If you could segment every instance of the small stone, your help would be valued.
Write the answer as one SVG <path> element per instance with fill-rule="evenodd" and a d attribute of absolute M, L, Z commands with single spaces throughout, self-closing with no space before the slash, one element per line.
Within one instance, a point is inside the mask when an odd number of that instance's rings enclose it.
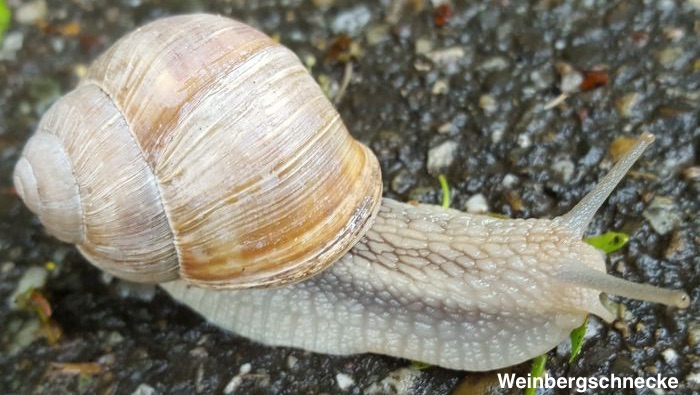
<path fill-rule="evenodd" d="M 562 182 L 566 183 L 570 181 L 573 175 L 575 168 L 574 163 L 569 159 L 560 159 L 553 163 L 551 167 L 554 172 L 560 175 Z"/>
<path fill-rule="evenodd" d="M 451 72 L 456 71 L 458 62 L 465 57 L 465 52 L 464 48 L 457 46 L 451 47 L 434 50 L 426 53 L 426 57 L 432 61 L 432 63 L 441 68 Z"/>
<path fill-rule="evenodd" d="M 124 341 L 124 337 L 117 331 L 113 331 L 108 334 L 108 335 L 106 339 L 106 344 L 107 344 L 111 346 L 116 346 Z"/>
<path fill-rule="evenodd" d="M 0 266 L 0 274 L 6 274 L 13 270 L 15 267 L 16 266 L 14 262 L 10 261 L 6 262 L 3 262 Z"/>
<path fill-rule="evenodd" d="M 26 25 L 34 25 L 37 21 L 45 19 L 47 14 L 47 6 L 45 1 L 41 0 L 29 2 L 20 6 L 15 13 L 15 19 L 18 23 Z"/>
<path fill-rule="evenodd" d="M 7 60 L 12 61 L 16 60 L 16 53 L 22 48 L 23 44 L 23 36 L 22 32 L 17 31 L 13 31 L 6 34 L 2 42 L 2 46 L 0 50 L 0 61 Z"/>
<path fill-rule="evenodd" d="M 487 115 L 491 115 L 496 112 L 498 108 L 496 100 L 493 96 L 488 94 L 485 94 L 479 97 L 479 106 Z"/>
<path fill-rule="evenodd" d="M 441 134 L 450 134 L 458 131 L 454 126 L 452 122 L 446 122 L 438 127 L 437 132 Z"/>
<path fill-rule="evenodd" d="M 237 375 L 230 380 L 224 388 L 223 393 L 227 395 L 234 393 L 236 389 L 240 386 L 243 380 L 241 376 Z"/>
<path fill-rule="evenodd" d="M 481 69 L 487 71 L 501 71 L 506 69 L 509 67 L 509 63 L 505 58 L 496 56 L 497 57 L 492 57 L 484 61 L 480 66 Z"/>
<path fill-rule="evenodd" d="M 368 27 L 365 35 L 367 42 L 368 46 L 373 46 L 386 41 L 390 40 L 389 31 L 389 26 L 386 24 L 379 24 Z"/>
<path fill-rule="evenodd" d="M 406 368 L 401 368 L 391 372 L 384 378 L 378 382 L 373 383 L 366 388 L 364 392 L 365 395 L 378 395 L 383 394 L 406 395 L 413 393 L 412 391 L 414 383 L 422 373 L 418 370 Z"/>
<path fill-rule="evenodd" d="M 147 384 L 143 383 L 141 383 L 137 389 L 130 395 L 156 395 L 157 393 L 155 389 Z"/>
<path fill-rule="evenodd" d="M 438 174 L 441 170 L 450 166 L 454 161 L 458 145 L 457 141 L 447 140 L 441 144 L 430 149 L 428 153 L 427 166 L 428 172 L 434 175 Z"/>
<path fill-rule="evenodd" d="M 250 363 L 243 363 L 239 369 L 239 373 L 242 374 L 247 374 L 251 372 L 252 370 L 252 364 Z"/>
<path fill-rule="evenodd" d="M 449 88 L 448 81 L 445 79 L 438 79 L 433 85 L 431 92 L 434 95 L 441 95 L 446 94 L 449 92 Z"/>
<path fill-rule="evenodd" d="M 252 363 L 243 363 L 239 369 L 239 373 L 235 376 L 228 382 L 224 388 L 223 393 L 227 395 L 234 393 L 237 388 L 242 384 L 244 377 L 252 371 Z"/>
<path fill-rule="evenodd" d="M 532 144 L 530 136 L 526 134 L 520 134 L 517 138 L 518 146 L 521 148 L 529 148 Z"/>
<path fill-rule="evenodd" d="M 342 373 L 338 373 L 336 376 L 336 381 L 339 388 L 344 391 L 351 387 L 355 383 L 353 378 L 350 376 L 346 374 Z"/>
<path fill-rule="evenodd" d="M 583 74 L 578 71 L 569 64 L 565 62 L 558 62 L 555 66 L 559 74 L 561 79 L 560 84 L 560 90 L 564 93 L 571 93 L 579 91 L 580 84 L 583 82 L 584 78 Z"/>
<path fill-rule="evenodd" d="M 668 47 L 658 52 L 656 56 L 657 60 L 664 68 L 671 69 L 680 67 L 686 54 L 682 47 Z"/>
<path fill-rule="evenodd" d="M 494 125 L 491 132 L 491 141 L 495 144 L 499 143 L 503 138 L 505 134 L 506 128 L 498 125 Z"/>
<path fill-rule="evenodd" d="M 293 355 L 289 355 L 287 358 L 287 366 L 289 369 L 293 369 L 297 364 L 298 362 L 298 358 Z"/>
<path fill-rule="evenodd" d="M 48 271 L 43 267 L 37 266 L 33 266 L 28 269 L 25 272 L 18 282 L 15 290 L 8 299 L 8 306 L 12 309 L 16 309 L 20 307 L 16 303 L 18 297 L 33 289 L 41 288 L 45 285 L 48 275 Z"/>
<path fill-rule="evenodd" d="M 501 183 L 504 187 L 509 189 L 515 186 L 519 181 L 518 177 L 512 174 L 508 173 L 504 177 Z"/>
<path fill-rule="evenodd" d="M 331 29 L 336 34 L 345 33 L 351 36 L 357 36 L 371 20 L 371 12 L 367 6 L 363 5 L 359 5 L 337 14 L 331 23 Z"/>
<path fill-rule="evenodd" d="M 673 349 L 672 348 L 668 348 L 662 352 L 662 355 L 667 364 L 673 364 L 677 361 L 678 357 L 678 353 Z"/>
<path fill-rule="evenodd" d="M 660 197 L 656 196 L 652 201 L 650 205 L 643 211 L 642 215 L 646 219 L 657 234 L 664 235 L 673 230 L 681 221 L 681 217 L 677 214 L 672 200 L 664 197 Z"/>
<path fill-rule="evenodd" d="M 692 372 L 685 377 L 685 379 L 688 385 L 692 387 L 696 386 L 700 386 L 700 372 Z"/>
<path fill-rule="evenodd" d="M 476 194 L 469 198 L 466 202 L 464 208 L 466 212 L 473 213 L 485 213 L 489 211 L 488 203 L 486 199 L 483 194 Z"/>
<path fill-rule="evenodd" d="M 196 358 L 207 358 L 209 355 L 205 347 L 198 346 L 190 350 L 189 353 L 190 356 Z"/>
<path fill-rule="evenodd" d="M 636 106 L 641 100 L 641 96 L 638 92 L 633 92 L 625 95 L 616 101 L 616 108 L 619 114 L 624 117 L 629 118 L 633 113 L 633 111 Z"/>
<path fill-rule="evenodd" d="M 14 332 L 14 335 L 10 341 L 6 349 L 7 355 L 14 355 L 20 352 L 43 335 L 43 332 L 38 318 L 33 318 L 25 322 L 19 320 L 10 322 L 7 326 L 7 329 L 3 329 L 3 333 Z"/>
<path fill-rule="evenodd" d="M 399 194 L 402 194 L 406 192 L 415 185 L 416 180 L 414 175 L 406 169 L 402 169 L 393 177 L 390 184 L 392 191 L 393 191 Z"/>
<path fill-rule="evenodd" d="M 415 47 L 415 53 L 419 55 L 423 55 L 428 53 L 429 52 L 433 49 L 433 42 L 431 39 L 427 38 L 419 38 L 416 40 Z"/>
<path fill-rule="evenodd" d="M 152 301 L 155 296 L 156 290 L 155 284 L 138 283 L 120 280 L 116 285 L 116 292 L 123 298 L 132 298 L 148 302 Z"/>

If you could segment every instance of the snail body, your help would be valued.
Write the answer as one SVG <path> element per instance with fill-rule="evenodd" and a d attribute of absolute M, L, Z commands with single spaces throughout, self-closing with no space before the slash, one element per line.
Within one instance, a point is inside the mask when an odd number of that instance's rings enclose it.
<path fill-rule="evenodd" d="M 215 324 L 266 344 L 292 346 L 330 354 L 373 352 L 414 359 L 454 369 L 487 370 L 515 364 L 543 353 L 563 340 L 591 312 L 608 321 L 614 318 L 599 302 L 600 291 L 682 307 L 689 305 L 686 293 L 631 283 L 606 275 L 603 255 L 580 240 L 594 213 L 654 137 L 645 133 L 605 179 L 566 215 L 552 219 L 504 220 L 425 205 L 413 206 L 382 197 L 378 162 L 366 147 L 352 139 L 333 108 L 293 53 L 248 26 L 225 18 L 202 14 L 165 18 L 146 25 L 117 42 L 91 66 L 84 81 L 49 110 L 25 148 L 15 170 L 14 181 L 19 195 L 53 235 L 76 246 L 90 262 L 119 277 L 134 281 L 157 282 L 176 299 L 188 305 Z M 157 55 L 142 60 L 141 48 Z"/>

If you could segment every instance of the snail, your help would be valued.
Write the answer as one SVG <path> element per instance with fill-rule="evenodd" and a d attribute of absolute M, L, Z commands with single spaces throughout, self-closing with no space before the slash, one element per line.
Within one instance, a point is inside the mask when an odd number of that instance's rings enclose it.
<path fill-rule="evenodd" d="M 629 282 L 606 274 L 603 254 L 580 240 L 598 208 L 654 138 L 646 132 L 591 192 L 567 214 L 551 219 L 505 219 L 469 214 L 432 205 L 410 205 L 383 197 L 379 163 L 369 149 L 351 137 L 332 105 L 294 54 L 259 31 L 226 17 L 199 14 L 170 17 L 151 22 L 120 39 L 92 64 L 78 86 L 54 104 L 43 117 L 16 164 L 13 179 L 18 195 L 52 235 L 77 247 L 86 259 L 101 269 L 125 280 L 158 283 L 175 299 L 193 308 L 211 322 L 264 344 L 290 346 L 327 354 L 380 353 L 455 369 L 481 371 L 517 364 L 554 348 L 591 313 L 609 322 L 615 318 L 598 300 L 601 292 L 684 308 L 690 304 L 687 293 Z"/>

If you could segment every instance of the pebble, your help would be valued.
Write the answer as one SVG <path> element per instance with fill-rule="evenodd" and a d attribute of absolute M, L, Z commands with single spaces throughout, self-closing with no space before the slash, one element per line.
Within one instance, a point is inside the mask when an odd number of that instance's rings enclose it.
<path fill-rule="evenodd" d="M 392 191 L 401 194 L 405 193 L 409 190 L 415 185 L 416 179 L 415 175 L 405 169 L 402 169 L 393 177 L 390 184 Z"/>
<path fill-rule="evenodd" d="M 426 57 L 435 65 L 448 71 L 455 71 L 457 67 L 457 62 L 465 57 L 465 52 L 464 48 L 457 46 L 451 47 L 434 50 L 426 53 Z"/>
<path fill-rule="evenodd" d="M 9 322 L 4 330 L 3 336 L 9 332 L 14 332 L 14 335 L 7 346 L 5 352 L 10 356 L 18 354 L 21 351 L 43 335 L 43 332 L 39 321 L 37 318 L 33 318 L 26 321 L 18 320 L 14 320 Z M 4 326 L 7 323 L 3 323 Z"/>
<path fill-rule="evenodd" d="M 428 38 L 418 38 L 415 43 L 414 48 L 416 54 L 421 55 L 429 53 L 433 48 L 433 40 L 432 40 Z"/>
<path fill-rule="evenodd" d="M 15 290 L 8 299 L 8 306 L 12 309 L 17 309 L 18 307 L 16 301 L 17 297 L 27 292 L 31 289 L 35 289 L 42 288 L 46 283 L 48 272 L 44 267 L 37 266 L 33 266 L 28 269 L 25 272 L 18 282 Z"/>
<path fill-rule="evenodd" d="M 16 10 L 15 15 L 15 19 L 18 23 L 26 25 L 33 25 L 38 21 L 46 18 L 47 12 L 47 6 L 45 1 L 41 0 L 37 0 L 23 4 Z"/>
<path fill-rule="evenodd" d="M 381 395 L 385 394 L 406 395 L 413 393 L 412 389 L 416 380 L 418 379 L 422 372 L 418 370 L 407 368 L 401 368 L 389 373 L 385 378 L 378 382 L 373 383 L 366 388 L 365 387 L 364 395 Z"/>
<path fill-rule="evenodd" d="M 667 364 L 673 364 L 677 361 L 679 356 L 677 352 L 673 349 L 672 348 L 668 348 L 662 352 L 662 355 Z"/>
<path fill-rule="evenodd" d="M 584 78 L 582 74 L 578 71 L 568 64 L 563 62 L 560 62 L 555 65 L 561 77 L 560 84 L 560 90 L 564 93 L 570 93 L 577 92 L 581 83 L 583 82 Z"/>
<path fill-rule="evenodd" d="M 508 173 L 503 178 L 503 179 L 501 183 L 504 187 L 509 189 L 515 186 L 519 181 L 518 177 L 515 175 Z"/>
<path fill-rule="evenodd" d="M 532 142 L 530 136 L 526 134 L 519 134 L 517 138 L 518 146 L 521 148 L 529 148 L 532 144 Z"/>
<path fill-rule="evenodd" d="M 224 394 L 229 395 L 235 392 L 236 389 L 240 386 L 243 381 L 244 377 L 251 372 L 252 368 L 251 363 L 244 363 L 239 369 L 239 373 L 230 380 L 225 387 L 223 391 Z"/>
<path fill-rule="evenodd" d="M 142 383 L 137 388 L 131 395 L 153 395 L 157 394 L 156 390 L 148 384 Z"/>
<path fill-rule="evenodd" d="M 346 374 L 342 373 L 338 373 L 336 376 L 336 381 L 339 388 L 344 391 L 354 385 L 354 379 L 350 376 Z"/>
<path fill-rule="evenodd" d="M 637 92 L 633 92 L 624 95 L 616 101 L 616 108 L 619 114 L 624 117 L 629 118 L 633 113 L 634 109 L 641 100 L 641 95 Z"/>
<path fill-rule="evenodd" d="M 298 358 L 293 355 L 289 355 L 287 358 L 287 366 L 289 369 L 293 369 L 297 364 L 298 362 Z"/>
<path fill-rule="evenodd" d="M 551 167 L 553 171 L 561 176 L 561 180 L 565 183 L 569 182 L 573 175 L 575 168 L 574 163 L 569 159 L 561 159 L 554 162 Z"/>
<path fill-rule="evenodd" d="M 479 97 L 479 106 L 487 115 L 491 115 L 496 112 L 498 108 L 496 100 L 493 96 L 488 94 L 485 94 Z"/>
<path fill-rule="evenodd" d="M 16 53 L 22 48 L 24 36 L 21 32 L 14 31 L 5 35 L 2 42 L 2 46 L 0 50 L 0 61 L 6 60 L 11 61 L 16 60 Z"/>
<path fill-rule="evenodd" d="M 132 298 L 148 302 L 152 301 L 155 296 L 156 290 L 156 284 L 138 283 L 119 280 L 116 285 L 116 291 L 121 298 Z"/>
<path fill-rule="evenodd" d="M 680 47 L 668 47 L 658 52 L 656 57 L 659 63 L 664 67 L 668 69 L 680 68 L 685 58 L 685 51 Z"/>
<path fill-rule="evenodd" d="M 368 46 L 373 46 L 386 41 L 390 40 L 389 31 L 389 26 L 385 24 L 381 24 L 368 27 L 365 35 L 367 42 Z"/>
<path fill-rule="evenodd" d="M 694 372 L 689 374 L 685 377 L 685 381 L 692 387 L 700 385 L 700 372 Z"/>
<path fill-rule="evenodd" d="M 479 64 L 481 69 L 487 71 L 501 71 L 506 69 L 509 67 L 509 63 L 506 59 L 502 57 L 497 56 L 486 59 L 483 63 Z"/>
<path fill-rule="evenodd" d="M 485 213 L 489 211 L 488 202 L 483 194 L 476 194 L 469 198 L 466 202 L 464 208 L 466 212 L 473 213 Z"/>
<path fill-rule="evenodd" d="M 433 85 L 431 90 L 431 94 L 436 95 L 441 95 L 446 94 L 449 92 L 449 88 L 448 81 L 445 79 L 437 79 Z"/>
<path fill-rule="evenodd" d="M 331 29 L 336 34 L 344 33 L 350 36 L 356 36 L 362 32 L 365 27 L 371 20 L 371 12 L 367 6 L 363 5 L 359 5 L 337 14 L 331 23 Z"/>
<path fill-rule="evenodd" d="M 676 213 L 673 201 L 667 198 L 656 196 L 642 214 L 644 218 L 648 220 L 651 226 L 658 235 L 665 235 L 671 231 L 682 221 L 679 215 Z"/>
<path fill-rule="evenodd" d="M 441 144 L 430 149 L 428 153 L 427 164 L 427 169 L 430 174 L 437 175 L 441 170 L 450 166 L 454 161 L 456 153 L 458 147 L 458 143 L 452 140 L 447 140 Z"/>

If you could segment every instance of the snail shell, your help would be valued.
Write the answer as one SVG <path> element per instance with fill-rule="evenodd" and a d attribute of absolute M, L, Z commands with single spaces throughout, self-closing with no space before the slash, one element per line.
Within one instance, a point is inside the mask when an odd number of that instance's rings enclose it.
<path fill-rule="evenodd" d="M 84 256 L 98 267 L 123 279 L 145 282 L 162 282 L 179 277 L 203 287 L 241 288 L 295 282 L 326 268 L 357 242 L 378 210 L 382 189 L 378 162 L 369 149 L 352 138 L 335 110 L 295 55 L 262 33 L 231 19 L 208 15 L 190 15 L 157 20 L 122 38 L 93 63 L 80 85 L 53 105 L 24 149 L 13 176 L 17 192 L 50 232 L 63 241 L 76 244 Z"/>

